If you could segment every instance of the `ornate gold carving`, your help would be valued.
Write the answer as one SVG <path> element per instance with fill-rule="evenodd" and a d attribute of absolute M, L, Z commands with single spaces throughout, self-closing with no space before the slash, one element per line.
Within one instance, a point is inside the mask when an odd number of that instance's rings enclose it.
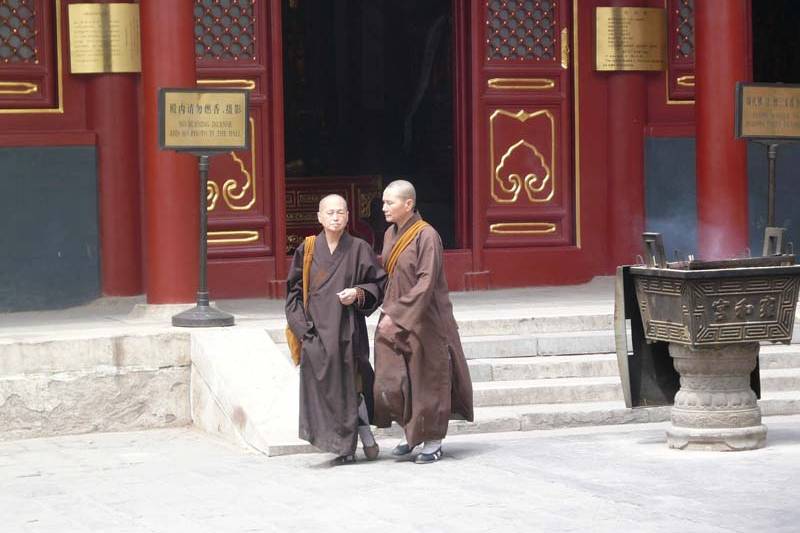
<path fill-rule="evenodd" d="M 491 224 L 489 228 L 490 233 L 505 235 L 537 235 L 554 233 L 557 229 L 557 225 L 553 223 L 541 222 L 509 222 L 505 223 L 499 223 Z"/>
<path fill-rule="evenodd" d="M 371 204 L 374 197 L 375 199 L 375 192 L 359 192 L 359 214 L 360 218 L 367 218 L 371 216 Z"/>
<path fill-rule="evenodd" d="M 207 243 L 212 244 L 226 245 L 247 243 L 257 241 L 259 238 L 259 231 L 255 230 L 236 230 L 234 231 L 209 231 L 207 234 Z"/>
<path fill-rule="evenodd" d="M 38 92 L 39 88 L 38 84 L 29 82 L 22 82 L 0 81 L 0 94 L 17 94 L 26 95 Z"/>
<path fill-rule="evenodd" d="M 212 211 L 214 210 L 219 199 L 220 193 L 219 185 L 215 181 L 207 180 L 207 194 L 206 198 L 207 204 L 207 211 Z"/>
<path fill-rule="evenodd" d="M 256 82 L 254 80 L 242 79 L 197 79 L 197 86 L 205 86 L 243 89 L 248 90 L 254 90 L 256 86 Z"/>
<path fill-rule="evenodd" d="M 208 183 L 208 203 L 207 207 L 208 211 L 214 211 L 221 192 L 225 203 L 230 210 L 239 211 L 245 211 L 251 209 L 255 203 L 256 199 L 256 159 L 257 153 L 255 127 L 255 120 L 251 117 L 249 117 L 251 141 L 250 145 L 251 157 L 251 171 L 247 170 L 242 160 L 237 156 L 235 152 L 229 152 L 230 157 L 238 164 L 241 172 L 245 176 L 245 181 L 238 192 L 234 192 L 240 183 L 234 178 L 227 179 L 220 188 L 218 184 L 210 179 Z M 238 203 L 243 199 L 248 190 L 252 190 L 252 195 L 246 203 L 242 204 Z"/>
<path fill-rule="evenodd" d="M 548 90 L 555 87 L 555 82 L 553 79 L 541 78 L 492 78 L 487 81 L 488 87 L 498 89 L 515 89 L 538 90 Z"/>
<path fill-rule="evenodd" d="M 566 27 L 561 30 L 561 65 L 563 69 L 569 69 L 569 55 L 570 51 L 569 42 L 569 31 Z"/>
<path fill-rule="evenodd" d="M 63 101 L 63 76 L 62 57 L 61 20 L 61 8 L 62 0 L 54 0 L 55 20 L 56 62 L 55 60 L 57 83 L 57 107 L 51 108 L 12 108 L 0 109 L 0 114 L 64 114 Z"/>
<path fill-rule="evenodd" d="M 521 110 L 516 113 L 512 113 L 504 110 L 496 110 L 490 117 L 490 136 L 491 166 L 493 173 L 491 184 L 491 196 L 497 203 L 513 203 L 518 200 L 520 192 L 524 187 L 529 200 L 535 203 L 548 202 L 554 197 L 556 187 L 554 167 L 556 150 L 555 145 L 555 122 L 552 113 L 548 110 L 542 110 L 531 113 Z M 550 125 L 551 143 L 550 166 L 542 153 L 532 144 L 522 138 L 507 148 L 499 164 L 495 166 L 494 155 L 495 151 L 494 128 L 495 119 L 499 116 L 508 116 L 524 122 L 531 118 L 539 116 L 545 116 L 549 119 Z M 512 172 L 505 176 L 501 176 L 501 171 L 507 159 L 518 149 L 522 150 L 526 149 L 532 151 L 535 157 L 540 161 L 545 172 L 545 176 L 540 176 L 533 172 L 527 173 L 523 178 L 517 173 Z M 549 194 L 544 198 L 538 198 L 534 195 L 543 191 L 552 178 L 553 183 Z M 496 184 L 507 197 L 500 197 L 496 192 L 495 186 Z"/>
<path fill-rule="evenodd" d="M 677 78 L 675 83 L 680 86 L 687 87 L 695 87 L 695 75 L 685 75 Z"/>

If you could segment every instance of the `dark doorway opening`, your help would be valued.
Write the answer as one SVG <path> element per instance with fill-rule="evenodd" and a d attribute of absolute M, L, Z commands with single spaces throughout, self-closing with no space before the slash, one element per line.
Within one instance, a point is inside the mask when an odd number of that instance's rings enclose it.
<path fill-rule="evenodd" d="M 753 80 L 757 82 L 782 83 L 800 83 L 800 55 L 793 53 L 800 41 L 798 30 L 800 26 L 800 3 L 796 0 L 752 0 L 753 57 Z"/>
<path fill-rule="evenodd" d="M 342 183 L 362 183 L 377 178 L 383 186 L 393 179 L 402 178 L 412 180 L 418 192 L 418 206 L 423 216 L 438 229 L 447 248 L 457 247 L 455 225 L 453 65 L 452 0 L 283 0 L 285 150 L 287 187 L 308 185 L 321 192 L 326 186 Z M 385 228 L 377 195 L 370 209 L 360 213 L 379 241 Z M 299 217 L 287 203 L 287 232 L 293 217 Z"/>

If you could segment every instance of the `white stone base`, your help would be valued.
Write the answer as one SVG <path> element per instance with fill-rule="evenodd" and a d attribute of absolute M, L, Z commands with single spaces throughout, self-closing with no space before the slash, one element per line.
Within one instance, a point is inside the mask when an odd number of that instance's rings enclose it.
<path fill-rule="evenodd" d="M 684 450 L 721 451 L 742 451 L 763 448 L 766 444 L 767 426 L 763 425 L 741 428 L 709 428 L 705 429 L 695 428 L 685 428 L 672 426 L 667 432 L 667 443 L 670 448 Z"/>
<path fill-rule="evenodd" d="M 298 438 L 299 402 L 299 372 L 290 359 L 272 340 L 264 329 L 238 326 L 229 328 L 192 331 L 192 365 L 191 398 L 192 418 L 195 425 L 209 432 L 218 434 L 230 440 L 271 456 L 292 453 L 312 452 L 317 450 Z"/>
<path fill-rule="evenodd" d="M 669 448 L 720 451 L 736 451 L 757 449 L 765 446 L 767 429 L 761 422 L 761 412 L 754 393 L 750 387 L 750 375 L 757 363 L 760 348 L 758 343 L 751 342 L 699 348 L 670 343 L 669 350 L 675 368 L 680 375 L 680 388 L 676 395 L 671 413 L 672 426 L 667 432 L 667 440 Z"/>

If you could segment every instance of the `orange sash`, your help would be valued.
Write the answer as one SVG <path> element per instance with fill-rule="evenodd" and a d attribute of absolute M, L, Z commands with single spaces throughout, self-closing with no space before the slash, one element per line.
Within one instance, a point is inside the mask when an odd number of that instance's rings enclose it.
<path fill-rule="evenodd" d="M 393 273 L 398 259 L 400 255 L 422 230 L 430 224 L 420 219 L 411 226 L 398 240 L 394 245 L 386 262 L 385 269 L 390 276 Z"/>
<path fill-rule="evenodd" d="M 303 282 L 303 307 L 306 308 L 308 299 L 309 280 L 315 242 L 315 236 L 307 236 L 304 242 L 303 271 L 302 284 Z M 300 364 L 302 343 L 287 325 L 285 329 L 285 334 L 293 362 L 297 366 Z"/>

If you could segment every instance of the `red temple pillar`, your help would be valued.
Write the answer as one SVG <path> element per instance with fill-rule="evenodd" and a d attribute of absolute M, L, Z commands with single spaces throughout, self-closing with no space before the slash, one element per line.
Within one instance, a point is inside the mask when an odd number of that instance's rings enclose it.
<path fill-rule="evenodd" d="M 729 257 L 742 253 L 748 246 L 748 186 L 746 148 L 746 142 L 734 139 L 734 106 L 736 82 L 749 80 L 748 15 L 747 0 L 727 0 L 723 2 L 695 2 L 696 106 L 697 151 L 696 162 L 698 226 L 698 252 L 705 258 Z"/>
<path fill-rule="evenodd" d="M 138 90 L 136 76 L 124 74 L 100 74 L 92 77 L 87 86 L 88 116 L 91 127 L 97 134 L 97 165 L 99 188 L 99 218 L 101 279 L 103 294 L 113 296 L 127 296 L 140 294 L 142 290 L 142 271 L 138 118 Z"/>
<path fill-rule="evenodd" d="M 199 211 L 197 157 L 159 149 L 158 123 L 158 92 L 160 88 L 183 87 L 191 88 L 196 85 L 194 38 L 193 0 L 172 0 L 165 2 L 154 0 L 141 0 L 143 124 L 145 196 L 146 280 L 147 302 L 153 304 L 194 302 L 198 283 L 198 235 Z"/>
<path fill-rule="evenodd" d="M 608 219 L 608 254 L 612 271 L 618 265 L 635 263 L 636 255 L 641 253 L 641 235 L 644 229 L 644 129 L 647 116 L 647 96 L 646 75 L 642 72 L 613 72 L 608 75 L 607 107 L 608 111 Z M 611 7 L 647 7 L 647 2 L 632 0 L 617 0 L 610 3 Z"/>

